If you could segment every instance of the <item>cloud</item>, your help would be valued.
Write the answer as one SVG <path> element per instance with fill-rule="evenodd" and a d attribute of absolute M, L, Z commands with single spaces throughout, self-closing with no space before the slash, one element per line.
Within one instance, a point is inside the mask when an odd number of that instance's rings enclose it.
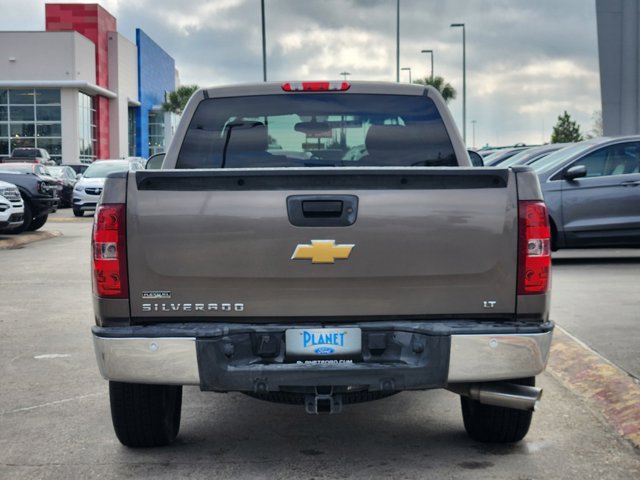
<path fill-rule="evenodd" d="M 434 73 L 442 76 L 458 90 L 458 97 L 449 105 L 458 124 L 462 119 L 462 30 L 448 26 L 455 21 L 466 23 L 467 95 L 467 132 L 471 138 L 471 120 L 476 120 L 476 143 L 539 142 L 544 139 L 543 126 L 549 136 L 557 117 L 566 108 L 587 131 L 591 126 L 591 113 L 600 108 L 595 2 L 580 0 L 484 0 L 401 0 L 401 67 L 411 67 L 413 79 L 430 74 L 430 58 L 419 50 L 434 49 Z M 396 0 L 265 0 L 268 78 L 274 80 L 338 78 L 341 71 L 349 71 L 351 80 L 394 81 L 396 76 Z M 133 40 L 135 27 L 140 27 L 175 58 L 183 83 L 215 85 L 262 81 L 262 54 L 260 0 L 139 0 L 132 2 L 117 0 L 97 0 L 117 17 L 120 32 Z M 44 29 L 44 0 L 0 0 L 0 30 Z M 407 81 L 407 72 L 402 72 L 401 80 Z"/>

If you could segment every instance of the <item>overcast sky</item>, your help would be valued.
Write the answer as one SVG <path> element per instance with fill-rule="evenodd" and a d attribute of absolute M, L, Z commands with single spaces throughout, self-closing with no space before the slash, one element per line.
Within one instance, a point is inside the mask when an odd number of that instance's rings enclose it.
<path fill-rule="evenodd" d="M 471 121 L 475 120 L 475 146 L 548 142 L 552 127 L 565 109 L 578 121 L 583 132 L 593 128 L 593 114 L 600 106 L 595 0 L 401 0 L 401 67 L 411 67 L 413 79 L 430 75 L 430 56 L 419 51 L 432 48 L 435 53 L 435 74 L 443 76 L 459 93 L 449 105 L 462 132 L 462 30 L 448 27 L 452 23 L 465 23 L 467 44 L 467 137 L 469 146 L 473 144 L 473 129 Z M 348 71 L 352 80 L 396 81 L 396 0 L 265 0 L 268 80 L 338 79 L 341 71 Z M 175 58 L 182 83 L 208 86 L 262 81 L 260 0 L 98 0 L 117 19 L 119 32 L 134 41 L 136 27 L 140 27 Z M 44 30 L 44 0 L 0 0 L 0 30 Z M 408 81 L 408 72 L 402 71 L 401 81 Z"/>

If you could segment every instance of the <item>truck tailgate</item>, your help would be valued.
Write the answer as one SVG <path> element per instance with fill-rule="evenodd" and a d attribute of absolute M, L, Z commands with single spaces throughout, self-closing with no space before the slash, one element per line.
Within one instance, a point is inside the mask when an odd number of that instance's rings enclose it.
<path fill-rule="evenodd" d="M 129 173 L 127 191 L 127 245 L 131 316 L 142 324 L 147 319 L 215 320 L 219 319 L 258 320 L 317 320 L 326 317 L 341 321 L 409 316 L 420 318 L 507 316 L 515 314 L 517 262 L 517 197 L 515 175 L 511 170 L 451 168 L 413 168 L 305 169 L 150 171 Z M 323 213 L 309 208 L 306 227 L 292 224 L 290 196 L 312 201 L 339 202 L 346 197 L 356 199 L 349 225 L 325 225 Z M 299 258 L 292 258 L 298 247 Z"/>

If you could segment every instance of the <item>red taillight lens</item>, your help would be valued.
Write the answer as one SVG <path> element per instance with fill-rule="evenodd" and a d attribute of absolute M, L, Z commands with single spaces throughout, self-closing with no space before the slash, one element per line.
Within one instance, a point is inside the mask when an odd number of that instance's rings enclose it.
<path fill-rule="evenodd" d="M 128 285 L 126 247 L 126 210 L 124 204 L 105 204 L 98 207 L 95 213 L 94 220 L 92 243 L 93 283 L 93 291 L 98 297 L 124 299 L 128 298 Z"/>
<path fill-rule="evenodd" d="M 519 201 L 519 250 L 518 283 L 517 291 L 519 295 L 543 294 L 547 292 L 551 270 L 550 237 L 550 225 L 546 205 L 540 201 Z"/>
<path fill-rule="evenodd" d="M 314 91 L 347 91 L 350 87 L 350 82 L 345 82 L 336 81 L 332 82 L 286 82 L 281 85 L 282 89 L 287 92 Z"/>

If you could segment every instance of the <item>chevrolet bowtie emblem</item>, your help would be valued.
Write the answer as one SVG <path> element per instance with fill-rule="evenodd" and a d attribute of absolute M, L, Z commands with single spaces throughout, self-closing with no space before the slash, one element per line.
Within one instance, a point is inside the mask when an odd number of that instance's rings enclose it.
<path fill-rule="evenodd" d="M 312 240 L 310 244 L 299 244 L 292 255 L 291 259 L 310 259 L 314 263 L 335 263 L 335 259 L 348 259 L 352 250 L 355 245 L 351 244 L 336 245 L 334 240 Z"/>

